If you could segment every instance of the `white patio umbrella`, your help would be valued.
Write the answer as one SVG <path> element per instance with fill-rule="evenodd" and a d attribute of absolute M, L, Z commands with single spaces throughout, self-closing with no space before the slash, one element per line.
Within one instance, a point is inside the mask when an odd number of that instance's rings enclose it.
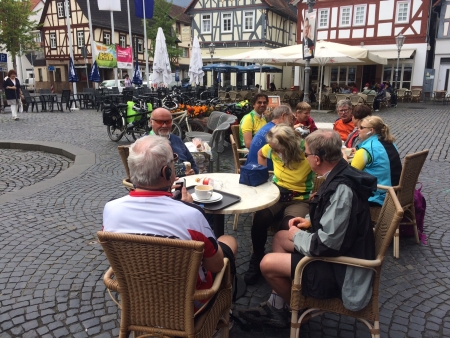
<path fill-rule="evenodd" d="M 170 62 L 168 54 L 167 49 L 165 38 L 163 31 L 161 27 L 159 27 L 157 32 L 155 49 L 153 61 L 153 72 L 151 78 L 152 82 L 157 84 L 158 87 L 163 85 L 166 86 L 171 82 L 171 71 Z"/>
<path fill-rule="evenodd" d="M 371 52 L 363 47 L 353 46 L 331 42 L 321 40 L 316 42 L 316 51 L 322 47 L 324 47 L 328 50 L 332 50 L 354 58 L 367 64 L 387 64 L 387 59 Z M 301 54 L 303 50 L 303 44 L 294 45 L 275 49 L 273 51 L 276 53 L 281 54 L 287 56 L 295 54 Z"/>
<path fill-rule="evenodd" d="M 322 45 L 317 48 L 316 49 L 314 57 L 311 61 L 311 65 L 319 65 L 319 103 L 318 108 L 320 111 L 321 104 L 322 84 L 322 80 L 323 68 L 327 63 L 338 64 L 352 64 L 363 63 L 359 59 L 349 56 L 337 51 L 328 48 L 328 47 Z M 284 60 L 289 64 L 304 64 L 307 62 L 303 58 L 303 53 L 286 56 Z"/>
<path fill-rule="evenodd" d="M 198 38 L 197 36 L 194 36 L 192 50 L 188 75 L 190 79 L 192 86 L 195 82 L 196 85 L 203 84 L 203 81 L 204 71 L 202 70 L 203 64 L 201 51 Z"/>
<path fill-rule="evenodd" d="M 262 68 L 263 64 L 268 63 L 275 63 L 286 62 L 279 60 L 283 60 L 283 55 L 274 52 L 274 51 L 262 48 L 257 48 L 259 49 L 254 49 L 247 52 L 237 54 L 221 58 L 221 60 L 225 60 L 244 61 L 256 63 L 260 66 L 260 78 L 259 82 L 260 86 L 258 92 L 261 88 L 261 82 Z"/>

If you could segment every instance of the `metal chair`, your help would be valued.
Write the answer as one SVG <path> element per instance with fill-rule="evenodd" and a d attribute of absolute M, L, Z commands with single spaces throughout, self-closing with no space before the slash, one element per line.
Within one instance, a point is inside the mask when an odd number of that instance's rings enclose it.
<path fill-rule="evenodd" d="M 61 97 L 58 99 L 58 97 L 54 103 L 56 104 L 57 108 L 57 110 L 62 111 L 63 111 L 64 105 L 65 105 L 66 110 L 71 110 L 72 104 L 74 100 L 71 97 L 71 91 L 69 90 L 63 90 L 62 93 Z"/>
<path fill-rule="evenodd" d="M 379 300 L 380 280 L 383 262 L 388 248 L 394 236 L 394 234 L 403 216 L 403 210 L 392 187 L 388 189 L 385 201 L 380 213 L 377 224 L 374 231 L 375 235 L 375 251 L 376 259 L 372 260 L 368 260 L 342 256 L 338 257 L 304 257 L 297 265 L 291 291 L 291 300 L 290 305 L 292 310 L 290 338 L 294 338 L 299 336 L 302 320 L 307 316 L 313 317 L 321 314 L 325 312 L 331 312 L 361 320 L 369 329 L 372 337 L 380 337 L 379 320 Z M 315 261 L 320 261 L 329 263 L 340 264 L 358 267 L 374 271 L 374 275 L 372 289 L 372 294 L 368 304 L 362 309 L 358 311 L 352 311 L 345 308 L 341 299 L 337 298 L 327 299 L 318 299 L 308 296 L 304 296 L 302 292 L 302 274 L 306 265 Z M 304 310 L 300 316 L 298 312 Z"/>

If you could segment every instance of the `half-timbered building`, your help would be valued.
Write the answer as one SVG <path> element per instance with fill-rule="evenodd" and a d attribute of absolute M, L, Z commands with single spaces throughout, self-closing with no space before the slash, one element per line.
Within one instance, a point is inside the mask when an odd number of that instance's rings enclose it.
<path fill-rule="evenodd" d="M 379 83 L 385 81 L 395 82 L 395 71 L 398 53 L 395 37 L 402 33 L 406 38 L 400 54 L 399 81 L 398 88 L 422 88 L 427 53 L 429 20 L 431 7 L 431 0 L 318 0 L 313 8 L 317 11 L 316 40 L 325 40 L 345 44 L 364 47 L 388 59 L 388 65 L 336 66 L 325 66 L 324 79 L 325 84 L 337 83 L 342 84 L 356 83 L 358 88 L 363 88 L 365 83 Z M 293 0 L 293 4 L 297 4 L 299 17 L 297 29 L 299 33 L 303 31 L 303 19 L 307 10 L 306 1 Z M 318 71 L 313 68 L 312 75 L 312 80 L 317 81 Z"/>
<path fill-rule="evenodd" d="M 437 34 L 435 42 L 435 50 L 434 65 L 435 73 L 433 90 L 437 91 L 444 90 L 450 93 L 450 26 L 450 0 L 442 0 L 436 3 L 435 12 L 437 11 Z"/>
<path fill-rule="evenodd" d="M 288 0 L 193 0 L 184 12 L 192 16 L 192 36 L 198 36 L 202 50 L 202 54 L 205 62 L 216 61 L 223 57 L 248 51 L 256 47 L 275 48 L 296 44 L 296 35 L 297 15 L 294 7 L 288 4 Z M 224 85 L 246 85 L 255 84 L 255 76 L 243 74 L 223 74 L 222 80 Z M 281 79 L 287 83 L 292 83 L 292 70 L 285 76 L 277 76 L 274 81 L 278 88 L 282 84 Z M 265 89 L 273 78 L 266 76 L 261 84 Z M 208 47 L 212 42 L 215 46 L 215 51 L 211 58 Z M 206 76 L 207 83 L 211 85 L 211 76 Z"/>
<path fill-rule="evenodd" d="M 37 68 L 37 88 L 49 88 L 51 83 L 58 92 L 64 88 L 69 88 L 68 78 L 69 46 L 65 6 L 65 0 L 47 0 L 41 18 L 42 46 L 45 54 L 46 66 Z M 106 44 L 114 43 L 124 47 L 129 47 L 132 41 L 133 53 L 137 57 L 143 76 L 145 76 L 145 60 L 144 31 L 142 20 L 134 15 L 135 11 L 134 1 L 129 1 L 130 7 L 132 38 L 129 34 L 127 0 L 121 0 L 121 11 L 113 12 L 114 28 L 114 36 L 112 36 L 110 11 L 99 11 L 97 1 L 91 0 L 90 5 L 91 19 L 94 41 Z M 87 0 L 69 0 L 69 12 L 71 24 L 72 41 L 75 67 L 77 70 L 80 81 L 77 85 L 81 88 L 86 87 L 87 75 L 90 71 L 92 58 L 91 41 L 88 18 Z M 187 75 L 189 64 L 188 56 L 190 40 L 190 17 L 184 13 L 184 8 L 172 4 L 170 16 L 176 19 L 173 32 L 178 35 L 179 45 L 183 50 L 183 55 L 176 62 Z M 102 80 L 113 79 L 113 69 L 101 68 L 100 73 Z M 129 69 L 119 69 L 119 78 L 133 72 Z M 87 48 L 87 59 L 82 55 L 83 48 Z M 147 46 L 151 47 L 151 42 L 149 38 Z M 152 24 L 150 19 L 147 24 Z"/>

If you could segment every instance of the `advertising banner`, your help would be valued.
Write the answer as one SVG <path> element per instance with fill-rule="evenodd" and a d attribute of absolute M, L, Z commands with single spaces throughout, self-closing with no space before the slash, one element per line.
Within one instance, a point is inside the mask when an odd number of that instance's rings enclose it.
<path fill-rule="evenodd" d="M 130 47 L 123 48 L 119 46 L 117 46 L 117 67 L 120 68 L 133 69 L 132 48 Z"/>
<path fill-rule="evenodd" d="M 302 40 L 303 48 L 303 59 L 305 60 L 314 58 L 315 42 L 316 25 L 317 11 L 315 10 L 310 13 L 306 12 L 304 21 L 303 26 L 303 36 Z"/>
<path fill-rule="evenodd" d="M 116 46 L 114 45 L 106 45 L 101 43 L 95 42 L 94 43 L 94 47 L 95 59 L 99 68 L 116 68 L 117 66 L 117 59 Z"/>

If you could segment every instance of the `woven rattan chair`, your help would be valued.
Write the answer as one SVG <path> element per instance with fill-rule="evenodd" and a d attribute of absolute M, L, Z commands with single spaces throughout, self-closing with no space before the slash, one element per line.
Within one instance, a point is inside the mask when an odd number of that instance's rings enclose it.
<path fill-rule="evenodd" d="M 232 147 L 234 164 L 235 168 L 235 173 L 238 174 L 240 173 L 240 167 L 246 162 L 246 158 L 240 157 L 240 154 L 244 154 L 248 153 L 248 151 L 241 149 L 239 149 L 234 137 L 234 131 L 230 137 L 230 142 Z M 235 214 L 233 225 L 233 230 L 237 231 L 237 227 L 239 218 L 239 214 Z M 236 126 L 231 126 L 233 132 L 233 127 L 237 127 L 238 131 L 239 131 L 239 127 L 238 125 Z"/>
<path fill-rule="evenodd" d="M 365 104 L 369 106 L 373 112 L 373 105 L 375 98 L 376 95 L 370 94 L 368 94 L 367 97 Z"/>
<path fill-rule="evenodd" d="M 422 90 L 420 89 L 412 89 L 411 92 L 411 102 L 414 102 L 415 99 L 418 102 L 422 101 L 421 100 L 422 94 Z"/>
<path fill-rule="evenodd" d="M 111 266 L 104 276 L 104 282 L 107 288 L 120 294 L 121 320 L 119 338 L 128 338 L 131 332 L 145 334 L 145 337 L 174 337 L 211 338 L 219 323 L 225 324 L 222 330 L 224 337 L 228 337 L 228 329 L 229 313 L 232 298 L 228 259 L 224 259 L 224 268 L 216 275 L 212 288 L 205 290 L 195 290 L 200 264 L 203 257 L 204 243 L 196 241 L 180 240 L 128 234 L 111 233 L 99 231 L 97 235 Z M 209 303 L 194 319 L 194 300 L 212 299 Z"/>
<path fill-rule="evenodd" d="M 405 215 L 402 225 L 413 226 L 416 242 L 420 244 L 417 228 L 414 205 L 414 193 L 420 173 L 429 152 L 429 150 L 427 149 L 416 153 L 406 155 L 404 161 L 398 186 L 393 187 L 397 194 L 398 199 L 404 211 Z M 399 230 L 398 228 L 394 236 L 393 255 L 394 257 L 399 258 Z M 378 188 L 387 190 L 388 187 L 379 185 Z"/>
<path fill-rule="evenodd" d="M 367 260 L 341 256 L 342 257 L 305 257 L 298 264 L 296 268 L 291 294 L 291 305 L 292 313 L 290 338 L 298 337 L 300 330 L 300 325 L 305 316 L 309 315 L 313 317 L 321 314 L 325 312 L 331 312 L 346 316 L 352 317 L 360 320 L 369 327 L 372 337 L 380 337 L 379 320 L 379 307 L 378 303 L 380 279 L 383 261 L 387 250 L 393 238 L 394 234 L 403 215 L 403 211 L 397 198 L 394 189 L 389 187 L 375 230 L 375 250 L 376 258 L 373 260 Z M 372 296 L 368 304 L 362 309 L 358 311 L 350 311 L 345 308 L 341 299 L 336 298 L 332 299 L 316 299 L 302 294 L 302 274 L 306 265 L 314 261 L 318 260 L 332 263 L 350 265 L 370 269 L 375 272 L 373 281 Z M 306 309 L 299 317 L 299 311 Z"/>
<path fill-rule="evenodd" d="M 337 103 L 337 98 L 335 93 L 330 93 L 329 96 L 328 95 L 330 109 L 333 108 L 335 108 Z"/>
<path fill-rule="evenodd" d="M 134 189 L 133 185 L 130 180 L 130 173 L 127 160 L 129 155 L 129 145 L 126 145 L 122 146 L 118 146 L 118 151 L 121 157 L 121 159 L 125 169 L 127 177 L 123 179 L 122 183 L 128 190 L 132 190 Z"/>
<path fill-rule="evenodd" d="M 406 94 L 407 89 L 405 88 L 399 88 L 397 91 L 397 100 L 401 99 L 402 103 L 406 97 L 405 92 Z"/>

